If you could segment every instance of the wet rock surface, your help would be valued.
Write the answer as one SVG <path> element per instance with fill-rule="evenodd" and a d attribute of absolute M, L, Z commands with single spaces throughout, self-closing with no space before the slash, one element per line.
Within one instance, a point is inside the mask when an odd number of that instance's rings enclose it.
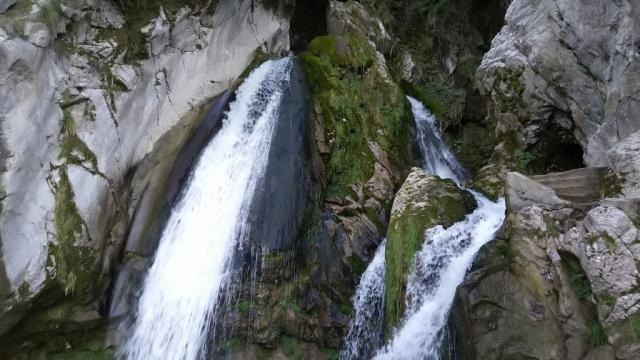
<path fill-rule="evenodd" d="M 552 189 L 520 174 L 509 173 L 507 177 L 508 220 L 498 240 L 485 246 L 465 282 L 458 292 L 458 298 L 464 306 L 455 310 L 463 320 L 458 320 L 457 326 L 464 327 L 478 358 L 497 359 L 507 356 L 522 356 L 537 359 L 563 358 L 570 359 L 589 359 L 599 356 L 606 358 L 632 359 L 639 355 L 631 324 L 637 315 L 633 299 L 637 298 L 638 260 L 634 254 L 639 240 L 637 226 L 631 221 L 634 199 L 605 199 L 588 204 L 560 200 Z M 546 195 L 539 197 L 535 196 L 542 188 Z M 519 188 L 523 191 L 510 191 Z"/>

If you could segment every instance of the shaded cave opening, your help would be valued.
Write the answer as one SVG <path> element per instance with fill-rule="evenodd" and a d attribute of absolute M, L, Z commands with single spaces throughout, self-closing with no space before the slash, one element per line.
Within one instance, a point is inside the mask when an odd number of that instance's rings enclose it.
<path fill-rule="evenodd" d="M 290 48 L 295 53 L 299 53 L 306 50 L 308 43 L 317 36 L 327 34 L 326 10 L 328 6 L 328 0 L 296 0 L 290 26 Z"/>

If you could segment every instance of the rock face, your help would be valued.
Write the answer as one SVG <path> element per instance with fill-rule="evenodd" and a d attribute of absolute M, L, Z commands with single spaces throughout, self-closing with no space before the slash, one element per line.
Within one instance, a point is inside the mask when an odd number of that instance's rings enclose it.
<path fill-rule="evenodd" d="M 452 180 L 444 180 L 428 174 L 423 170 L 414 167 L 395 197 L 391 211 L 391 216 L 387 236 L 386 246 L 385 331 L 387 335 L 391 335 L 394 326 L 396 326 L 404 313 L 405 297 L 407 281 L 415 253 L 419 251 L 425 241 L 424 234 L 427 229 L 437 225 L 450 226 L 463 219 L 477 207 L 475 200 L 470 193 L 457 187 Z"/>
<path fill-rule="evenodd" d="M 518 142 L 526 148 L 544 139 L 546 129 L 552 127 L 573 135 L 584 151 L 584 163 L 589 166 L 608 166 L 607 152 L 640 128 L 636 115 L 640 110 L 639 90 L 636 85 L 640 79 L 640 61 L 635 43 L 640 30 L 640 6 L 634 2 L 625 1 L 612 3 L 595 0 L 578 3 L 566 0 L 548 0 L 540 1 L 514 0 L 510 5 L 506 15 L 506 24 L 493 41 L 491 50 L 486 54 L 477 73 L 481 89 L 493 99 L 498 132 L 515 132 Z"/>
<path fill-rule="evenodd" d="M 353 312 L 351 300 L 358 278 L 372 258 L 386 231 L 392 200 L 412 163 L 411 140 L 412 119 L 408 105 L 399 86 L 393 82 L 384 58 L 365 24 L 379 24 L 359 3 L 330 1 L 328 15 L 329 35 L 314 38 L 300 57 L 309 85 L 311 105 L 305 153 L 310 177 L 308 198 L 296 241 L 264 246 L 254 275 L 244 274 L 243 286 L 235 290 L 239 302 L 229 305 L 220 326 L 225 329 L 222 344 L 252 344 L 248 346 L 220 346 L 218 357 L 251 358 L 256 350 L 271 358 L 300 358 L 302 353 L 315 359 L 335 358 Z M 354 20 L 352 14 L 364 14 L 365 23 Z"/>
<path fill-rule="evenodd" d="M 487 359 L 518 357 L 537 359 L 573 359 L 610 358 L 635 359 L 640 353 L 635 323 L 640 311 L 636 306 L 639 258 L 635 250 L 640 244 L 640 233 L 633 219 L 638 215 L 633 211 L 635 199 L 606 199 L 590 204 L 576 203 L 560 199 L 552 189 L 520 174 L 508 173 L 507 180 L 508 221 L 500 239 L 487 245 L 477 260 L 458 296 L 461 307 L 455 310 L 461 314 L 456 328 L 462 327 L 478 358 Z"/>
<path fill-rule="evenodd" d="M 16 3 L 18 1 L 16 0 L 3 0 L 1 1 L 0 2 L 0 13 L 6 12 L 8 9 L 10 7 Z"/>
<path fill-rule="evenodd" d="M 141 199 L 160 199 L 164 191 L 164 182 L 176 153 L 212 98 L 227 88 L 239 77 L 258 49 L 264 53 L 281 54 L 288 50 L 288 13 L 267 9 L 259 4 L 221 0 L 212 7 L 210 1 L 196 7 L 157 8 L 151 10 L 142 28 L 131 28 L 117 6 L 109 1 L 74 2 L 72 6 L 50 2 L 24 7 L 19 3 L 0 16 L 0 110 L 2 170 L 0 229 L 2 255 L 0 265 L 0 332 L 7 332 L 42 293 L 59 290 L 95 310 L 124 247 L 128 229 Z M 141 43 L 126 37 L 141 33 Z M 124 251 L 129 256 L 149 255 Z"/>

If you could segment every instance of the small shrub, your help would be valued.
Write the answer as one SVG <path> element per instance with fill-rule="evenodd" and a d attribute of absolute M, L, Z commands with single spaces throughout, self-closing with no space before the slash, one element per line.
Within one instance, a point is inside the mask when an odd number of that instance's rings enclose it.
<path fill-rule="evenodd" d="M 538 157 L 536 153 L 525 151 L 527 150 L 517 149 L 514 154 L 517 162 L 518 167 L 522 172 L 532 173 L 532 164 Z"/>
<path fill-rule="evenodd" d="M 589 332 L 588 337 L 589 335 L 589 342 L 592 348 L 601 346 L 607 343 L 607 337 L 604 329 L 602 325 L 598 320 L 594 320 L 590 325 L 588 330 Z"/>

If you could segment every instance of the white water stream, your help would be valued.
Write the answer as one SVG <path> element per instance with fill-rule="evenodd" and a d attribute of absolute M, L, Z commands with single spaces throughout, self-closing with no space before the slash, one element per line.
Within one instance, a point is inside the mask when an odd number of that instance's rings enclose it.
<path fill-rule="evenodd" d="M 276 61 L 268 61 L 252 72 L 240 87 L 220 130 L 204 149 L 184 190 L 181 198 L 173 210 L 163 232 L 155 258 L 145 280 L 131 333 L 120 355 L 129 360 L 191 360 L 204 358 L 219 294 L 224 290 L 229 272 L 228 265 L 234 248 L 246 233 L 249 208 L 257 187 L 264 175 L 283 90 L 289 80 L 291 59 L 283 59 Z"/>
<path fill-rule="evenodd" d="M 447 320 L 457 287 L 464 279 L 467 269 L 471 266 L 476 254 L 483 245 L 492 240 L 504 220 L 505 214 L 505 204 L 502 198 L 495 204 L 477 192 L 471 191 L 477 202 L 478 208 L 463 220 L 446 229 L 439 225 L 427 230 L 423 247 L 415 256 L 413 267 L 408 279 L 406 299 L 406 309 L 401 323 L 387 345 L 378 350 L 375 359 L 422 360 L 435 360 L 440 358 L 443 338 Z M 432 174 L 444 178 L 452 179 L 461 187 L 466 178 L 466 174 L 442 138 L 433 115 L 418 101 L 409 97 L 417 128 L 417 141 L 423 157 L 423 169 Z M 355 297 L 354 306 L 356 310 L 355 320 L 344 342 L 341 359 L 369 359 L 365 351 L 371 351 L 369 333 L 359 338 L 351 335 L 354 329 L 365 328 L 361 323 L 365 322 L 374 323 L 380 320 L 369 315 L 383 310 L 385 304 L 360 302 L 361 298 L 375 298 L 384 296 L 384 276 L 374 279 L 383 285 L 359 285 Z M 374 260 L 369 266 L 361 282 L 370 282 L 367 273 L 385 266 Z M 379 295 L 362 292 L 380 291 Z M 350 351 L 359 348 L 359 352 Z"/>
<path fill-rule="evenodd" d="M 376 350 L 383 342 L 384 299 L 385 287 L 385 240 L 378 247 L 374 257 L 363 274 L 356 290 L 356 294 L 353 298 L 353 302 L 356 313 L 351 325 L 348 333 L 343 342 L 344 346 L 340 354 L 340 359 L 345 360 L 351 359 L 368 358 L 374 355 Z"/>

